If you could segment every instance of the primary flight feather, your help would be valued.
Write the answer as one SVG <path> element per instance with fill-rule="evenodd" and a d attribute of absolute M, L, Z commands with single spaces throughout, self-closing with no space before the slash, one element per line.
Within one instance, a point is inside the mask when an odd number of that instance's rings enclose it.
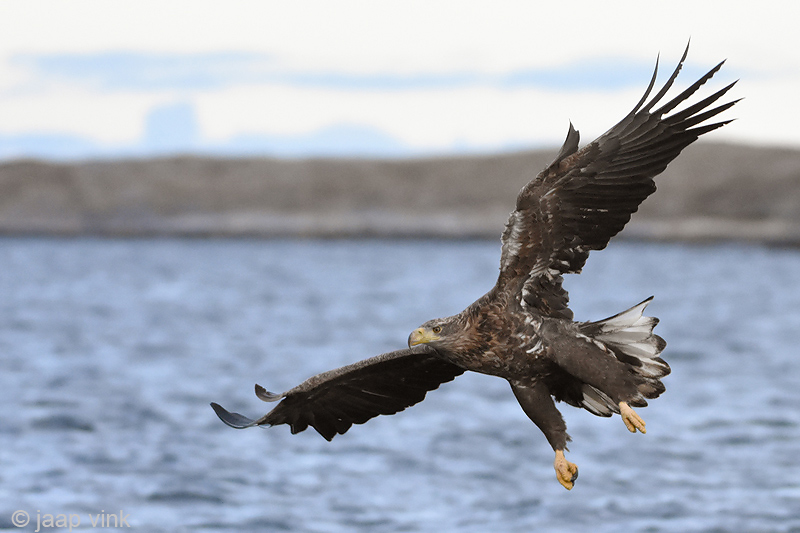
<path fill-rule="evenodd" d="M 600 250 L 624 227 L 643 200 L 656 190 L 653 178 L 700 136 L 731 121 L 707 122 L 735 104 L 736 100 L 713 106 L 736 82 L 673 114 L 674 109 L 685 102 L 723 66 L 721 62 L 673 99 L 660 104 L 677 77 L 688 52 L 688 45 L 678 65 L 661 89 L 648 100 L 656 82 L 658 64 L 643 97 L 626 117 L 590 144 L 579 150 L 579 133 L 570 125 L 566 140 L 553 162 L 521 190 L 503 233 L 499 277 L 494 287 L 460 314 L 428 321 L 409 335 L 408 347 L 321 374 L 281 394 L 273 394 L 256 384 L 256 395 L 266 402 L 279 402 L 270 412 L 255 420 L 211 404 L 219 418 L 232 428 L 288 424 L 293 434 L 312 427 L 328 440 L 376 416 L 394 414 L 425 399 L 425 394 L 468 370 L 505 378 L 525 413 L 539 427 L 554 450 L 557 480 L 569 490 L 577 479 L 578 468 L 563 455 L 570 438 L 554 400 L 585 409 L 598 416 L 620 415 L 630 432 L 645 432 L 645 423 L 631 407 L 643 407 L 666 390 L 661 381 L 671 370 L 660 355 L 667 343 L 652 331 L 659 320 L 642 314 L 652 297 L 617 315 L 597 322 L 575 322 L 568 306 L 568 293 L 562 288 L 563 274 L 579 273 L 592 250 Z"/>

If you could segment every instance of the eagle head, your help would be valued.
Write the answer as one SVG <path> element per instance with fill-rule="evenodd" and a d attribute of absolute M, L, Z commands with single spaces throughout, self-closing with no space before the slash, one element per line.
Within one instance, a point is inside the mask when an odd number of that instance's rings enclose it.
<path fill-rule="evenodd" d="M 450 340 L 460 332 L 462 328 L 458 327 L 458 322 L 453 317 L 441 318 L 428 321 L 410 333 L 408 340 L 409 347 L 421 344 L 428 344 L 435 348 L 446 348 Z"/>

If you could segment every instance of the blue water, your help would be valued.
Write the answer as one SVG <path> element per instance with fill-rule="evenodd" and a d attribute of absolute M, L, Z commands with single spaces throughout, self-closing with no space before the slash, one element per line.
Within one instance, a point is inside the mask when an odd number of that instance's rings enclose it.
<path fill-rule="evenodd" d="M 688 246 L 618 242 L 591 257 L 583 276 L 570 276 L 567 282 L 577 319 L 600 319 L 655 294 L 647 313 L 662 318 L 656 331 L 669 342 L 664 355 L 674 370 L 666 379 L 667 392 L 641 412 L 649 433 L 630 435 L 619 418 L 605 419 L 562 405 L 573 440 L 568 457 L 580 467 L 580 477 L 570 493 L 556 483 L 549 444 L 519 409 L 505 381 L 467 374 L 429 394 L 425 402 L 395 416 L 377 418 L 328 443 L 312 431 L 292 436 L 286 427 L 237 431 L 221 424 L 208 405 L 211 400 L 253 417 L 269 407 L 253 396 L 254 382 L 281 391 L 316 373 L 405 345 L 409 331 L 427 319 L 460 311 L 494 284 L 500 243 L 436 241 L 66 240 L 4 238 L 0 246 L 0 529 L 16 532 L 14 511 L 25 511 L 32 520 L 21 530 L 34 531 L 38 521 L 74 515 L 87 530 L 97 513 L 118 514 L 137 531 L 469 532 L 590 531 L 599 532 L 800 531 L 800 251 L 746 246 Z"/>

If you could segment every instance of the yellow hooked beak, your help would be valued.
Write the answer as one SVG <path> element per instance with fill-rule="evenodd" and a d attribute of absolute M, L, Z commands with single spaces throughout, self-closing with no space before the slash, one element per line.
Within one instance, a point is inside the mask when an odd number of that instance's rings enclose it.
<path fill-rule="evenodd" d="M 430 329 L 422 328 L 417 328 L 409 335 L 408 342 L 408 346 L 411 347 L 420 344 L 432 342 L 440 339 L 440 337 L 432 332 Z"/>

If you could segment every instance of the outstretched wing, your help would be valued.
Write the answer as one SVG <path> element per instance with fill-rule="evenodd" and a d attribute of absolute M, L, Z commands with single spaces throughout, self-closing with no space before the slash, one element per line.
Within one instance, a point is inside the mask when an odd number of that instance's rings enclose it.
<path fill-rule="evenodd" d="M 721 62 L 675 98 L 652 111 L 675 81 L 688 52 L 688 45 L 677 67 L 661 90 L 647 103 L 656 80 L 658 63 L 645 95 L 625 118 L 593 142 L 578 151 L 579 134 L 571 125 L 565 142 L 554 162 L 521 190 L 502 237 L 503 245 L 498 288 L 521 291 L 523 305 L 549 316 L 572 319 L 572 312 L 567 308 L 568 296 L 562 285 L 562 274 L 580 272 L 591 250 L 600 250 L 622 229 L 644 199 L 656 190 L 654 179 L 686 147 L 700 136 L 729 122 L 702 123 L 734 105 L 735 101 L 707 109 L 733 86 L 735 82 L 681 111 L 665 116 L 690 97 L 722 67 Z"/>
<path fill-rule="evenodd" d="M 441 384 L 452 380 L 465 370 L 438 357 L 434 349 L 426 345 L 418 346 L 387 353 L 350 365 L 314 376 L 296 387 L 282 394 L 273 394 L 256 384 L 256 396 L 267 402 L 282 400 L 273 410 L 257 420 L 253 420 L 237 413 L 231 413 L 215 403 L 210 404 L 221 420 L 231 427 L 238 428 L 266 425 L 288 424 L 293 434 L 312 427 L 329 441 L 337 434 L 343 434 L 354 424 L 361 424 L 376 416 L 394 414 L 423 400 L 427 392 L 436 389 Z"/>

